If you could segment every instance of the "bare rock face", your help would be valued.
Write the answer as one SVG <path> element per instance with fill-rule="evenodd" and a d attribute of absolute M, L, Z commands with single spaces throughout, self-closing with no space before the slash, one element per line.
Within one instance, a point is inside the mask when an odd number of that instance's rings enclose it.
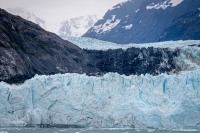
<path fill-rule="evenodd" d="M 10 83 L 19 83 L 23 82 L 27 79 L 31 78 L 37 74 L 42 75 L 47 75 L 61 73 L 85 73 L 88 75 L 101 75 L 110 72 L 115 72 L 120 74 L 131 75 L 136 75 L 147 74 L 157 75 L 161 73 L 171 73 L 181 71 L 181 68 L 176 65 L 176 59 L 180 54 L 179 49 L 171 50 L 168 48 L 155 48 L 151 47 L 147 48 L 130 48 L 126 50 L 119 49 L 103 51 L 99 50 L 86 50 L 82 49 L 75 45 L 67 41 L 63 40 L 55 34 L 48 32 L 44 30 L 37 25 L 31 22 L 25 20 L 19 17 L 11 15 L 4 11 L 0 9 L 0 81 L 4 81 Z"/>
<path fill-rule="evenodd" d="M 199 28 L 200 24 L 200 8 L 197 10 L 195 10 L 185 14 L 172 22 L 168 28 L 164 30 L 160 36 L 159 41 L 177 40 L 179 40 L 181 38 L 183 40 L 199 40 L 200 38 L 200 32 Z"/>
<path fill-rule="evenodd" d="M 93 60 L 91 64 L 93 64 L 95 68 L 99 68 L 99 73 L 116 72 L 120 74 L 131 75 L 137 75 L 146 74 L 157 75 L 161 73 L 166 73 L 171 74 L 169 73 L 177 71 L 181 70 L 181 69 L 177 67 L 175 59 L 180 53 L 181 52 L 177 49 L 173 51 L 172 51 L 168 48 L 156 48 L 151 47 L 147 48 L 141 48 L 143 49 L 137 48 L 130 48 L 124 51 L 125 50 L 120 49 L 104 51 L 100 51 L 88 50 L 87 52 Z"/>
<path fill-rule="evenodd" d="M 83 73 L 89 67 L 86 67 L 87 61 L 87 55 L 78 47 L 67 41 L 63 40 L 53 33 L 47 32 L 35 24 L 25 20 L 19 17 L 15 16 L 9 14 L 3 10 L 0 10 L 0 70 L 0 81 L 4 81 L 12 83 L 15 82 L 19 82 L 32 77 L 36 74 L 46 74 L 63 73 L 70 72 Z"/>
<path fill-rule="evenodd" d="M 199 19 L 198 15 L 192 17 L 192 21 L 190 17 L 187 17 L 188 13 L 193 12 L 199 10 L 200 4 L 200 0 L 140 0 L 128 0 L 128 1 L 118 4 L 111 9 L 108 10 L 102 19 L 97 21 L 94 26 L 87 31 L 83 36 L 86 37 L 94 38 L 102 40 L 121 44 L 138 43 L 145 43 L 162 41 L 171 40 L 186 40 L 191 39 L 189 40 L 195 39 L 199 40 L 200 38 L 195 34 L 200 34 L 199 30 L 192 31 L 192 35 L 190 29 L 198 29 L 200 28 L 198 24 Z M 187 24 L 184 24 L 185 20 Z M 172 33 L 173 35 L 169 34 Z"/>

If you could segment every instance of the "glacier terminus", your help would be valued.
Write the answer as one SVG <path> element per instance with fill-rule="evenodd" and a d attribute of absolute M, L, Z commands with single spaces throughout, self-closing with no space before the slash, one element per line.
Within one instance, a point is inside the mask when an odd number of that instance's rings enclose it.
<path fill-rule="evenodd" d="M 170 129 L 200 129 L 200 77 L 199 60 L 200 50 L 199 45 L 193 46 L 193 41 L 179 42 L 173 42 L 176 47 L 172 47 L 171 50 L 178 48 L 182 49 L 179 57 L 177 57 L 177 62 L 180 66 L 184 66 L 181 72 L 170 74 L 163 73 L 155 76 L 149 74 L 135 75 L 121 75 L 117 73 L 108 73 L 104 75 L 93 76 L 89 76 L 85 74 L 79 74 L 73 73 L 49 75 L 37 75 L 33 78 L 24 82 L 23 84 L 8 84 L 4 82 L 0 82 L 0 127 L 36 125 L 49 124 L 66 124 L 80 125 L 85 127 L 112 128 L 120 128 L 124 127 L 131 128 L 147 128 Z M 162 43 L 160 43 L 156 46 L 162 47 Z"/>

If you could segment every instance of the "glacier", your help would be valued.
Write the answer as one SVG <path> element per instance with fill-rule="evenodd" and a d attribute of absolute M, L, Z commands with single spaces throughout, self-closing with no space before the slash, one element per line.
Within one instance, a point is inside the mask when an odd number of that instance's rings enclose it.
<path fill-rule="evenodd" d="M 173 49 L 178 48 L 184 48 L 191 45 L 200 45 L 200 40 L 189 40 L 169 41 L 160 42 L 146 43 L 139 43 L 121 44 L 114 43 L 112 42 L 104 41 L 92 38 L 84 37 L 75 37 L 71 36 L 65 37 L 61 36 L 62 39 L 69 41 L 83 49 L 96 50 L 103 50 L 105 51 L 111 49 L 121 49 L 125 50 L 129 48 L 135 47 L 136 48 L 146 48 L 150 47 L 159 48 L 169 48 Z"/>
<path fill-rule="evenodd" d="M 145 44 L 138 44 L 120 45 L 94 39 L 86 38 L 81 38 L 69 37 L 64 39 L 66 39 L 74 43 L 84 49 L 93 49 L 104 50 L 121 48 L 125 50 L 130 47 L 136 47 L 141 48 L 143 47 L 170 48 L 170 50 L 180 50 L 180 55 L 176 59 L 176 65 L 182 70 L 169 74 L 163 73 L 156 76 L 147 74 L 143 75 L 121 75 L 117 73 L 108 73 L 104 75 L 93 76 L 89 76 L 85 74 L 68 73 L 64 74 L 48 75 L 37 75 L 33 78 L 24 82 L 23 84 L 9 84 L 4 82 L 0 82 L 0 127 L 14 127 L 12 126 L 22 127 L 30 125 L 57 124 L 78 125 L 86 127 L 109 128 L 147 128 L 170 129 L 200 129 L 200 45 L 200 41 L 195 41 L 191 40 L 187 41 L 166 42 Z"/>
<path fill-rule="evenodd" d="M 194 70 L 192 71 L 185 71 L 178 74 L 169 75 L 165 74 L 161 74 L 157 76 L 147 75 L 136 76 L 132 75 L 130 76 L 120 75 L 116 73 L 108 73 L 103 76 L 88 76 L 84 74 L 58 74 L 49 76 L 47 75 L 38 75 L 22 84 L 18 85 L 11 85 L 0 81 L 0 127 L 13 126 L 25 126 L 29 124 L 70 124 L 83 125 L 87 127 L 124 127 L 147 128 L 172 129 L 186 129 L 191 128 L 200 129 L 200 70 Z"/>

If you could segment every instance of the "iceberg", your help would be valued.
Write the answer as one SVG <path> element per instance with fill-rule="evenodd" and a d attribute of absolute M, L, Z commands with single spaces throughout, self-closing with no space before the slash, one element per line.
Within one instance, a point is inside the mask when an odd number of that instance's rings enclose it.
<path fill-rule="evenodd" d="M 0 127 L 13 126 L 25 126 L 31 124 L 68 124 L 83 125 L 87 127 L 97 127 L 106 128 L 110 127 L 114 128 L 123 127 L 148 128 L 171 129 L 200 129 L 200 71 L 198 68 L 197 70 L 183 71 L 177 74 L 168 75 L 166 74 L 161 74 L 157 76 L 147 75 L 149 74 L 137 76 L 133 75 L 130 76 L 120 75 L 116 73 L 108 73 L 103 76 L 88 76 L 84 74 L 58 74 L 49 76 L 47 75 L 38 75 L 22 84 L 16 85 L 11 85 L 4 82 L 0 82 Z"/>

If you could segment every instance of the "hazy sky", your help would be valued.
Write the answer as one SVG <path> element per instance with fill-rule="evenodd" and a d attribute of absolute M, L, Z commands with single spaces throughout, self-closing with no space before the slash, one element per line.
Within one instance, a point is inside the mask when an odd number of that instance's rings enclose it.
<path fill-rule="evenodd" d="M 114 5 L 115 5 L 120 2 L 124 1 L 126 0 L 0 0 L 0 8 L 6 9 L 7 8 L 20 7 L 24 8 L 29 11 L 34 13 L 37 16 L 45 20 L 45 21 L 49 21 L 54 22 L 66 19 L 67 18 L 77 17 L 85 15 L 94 14 L 96 14 L 100 16 L 100 17 L 104 15 L 106 11 Z"/>

